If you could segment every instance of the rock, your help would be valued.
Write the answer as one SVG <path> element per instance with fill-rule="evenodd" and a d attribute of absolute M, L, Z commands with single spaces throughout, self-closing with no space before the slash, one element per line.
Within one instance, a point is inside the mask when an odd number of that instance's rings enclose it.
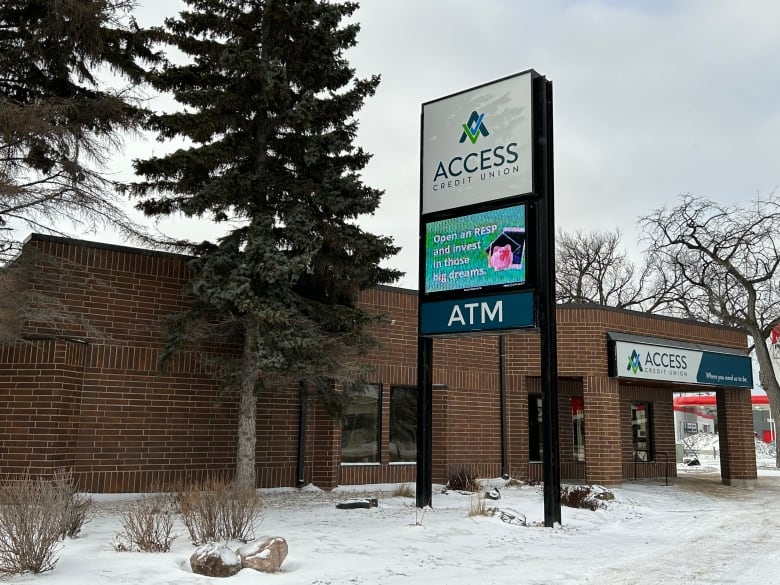
<path fill-rule="evenodd" d="M 378 506 L 378 498 L 370 498 L 368 499 L 349 500 L 342 502 L 336 503 L 336 507 L 340 509 L 372 508 Z"/>
<path fill-rule="evenodd" d="M 242 568 L 242 562 L 238 555 L 225 545 L 214 543 L 208 543 L 197 548 L 190 558 L 190 565 L 193 573 L 199 574 L 212 577 L 229 577 L 238 573 Z"/>
<path fill-rule="evenodd" d="M 288 553 L 288 546 L 286 540 L 282 537 L 277 536 L 275 537 L 265 537 L 246 544 L 237 549 L 236 553 L 240 559 L 241 565 L 246 568 L 251 568 L 255 570 L 269 573 L 278 572 Z"/>
<path fill-rule="evenodd" d="M 502 521 L 506 523 L 511 524 L 522 526 L 527 526 L 526 516 L 523 514 L 513 509 L 508 508 L 499 510 L 499 516 Z"/>
<path fill-rule="evenodd" d="M 497 500 L 501 499 L 501 494 L 498 488 L 494 486 L 494 488 L 485 494 L 485 498 L 493 500 Z"/>

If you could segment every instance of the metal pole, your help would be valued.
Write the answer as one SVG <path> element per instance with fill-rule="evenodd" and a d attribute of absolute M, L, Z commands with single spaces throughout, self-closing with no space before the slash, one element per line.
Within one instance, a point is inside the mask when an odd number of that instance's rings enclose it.
<path fill-rule="evenodd" d="M 509 474 L 507 444 L 507 421 L 506 392 L 506 339 L 504 335 L 499 335 L 499 382 L 500 404 L 500 423 L 501 445 L 501 469 L 502 477 L 508 478 Z"/>
<path fill-rule="evenodd" d="M 541 77 L 534 80 L 537 115 L 535 121 L 538 140 L 537 151 L 541 157 L 537 173 L 540 197 L 539 208 L 539 324 L 541 340 L 541 363 L 543 402 L 543 472 L 544 494 L 544 523 L 548 528 L 561 521 L 558 397 L 557 370 L 557 339 L 555 293 L 555 242 L 553 170 L 552 99 L 552 83 Z"/>
<path fill-rule="evenodd" d="M 299 428 L 297 466 L 297 487 L 303 487 L 305 484 L 305 460 L 306 444 L 307 420 L 307 410 L 308 392 L 305 384 L 302 382 L 299 388 Z"/>
<path fill-rule="evenodd" d="M 433 358 L 433 338 L 418 336 L 417 388 L 418 392 L 417 411 L 417 452 L 416 475 L 416 507 L 421 508 L 432 505 L 432 380 Z"/>

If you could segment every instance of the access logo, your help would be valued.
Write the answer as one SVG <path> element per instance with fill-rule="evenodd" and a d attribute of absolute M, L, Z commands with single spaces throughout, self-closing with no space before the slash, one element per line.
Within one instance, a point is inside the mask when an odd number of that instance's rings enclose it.
<path fill-rule="evenodd" d="M 484 123 L 484 113 L 479 114 L 475 111 L 472 111 L 467 123 L 462 124 L 463 132 L 460 138 L 459 142 L 464 143 L 467 138 L 475 145 L 480 134 L 486 137 L 490 135 Z"/>
<path fill-rule="evenodd" d="M 632 370 L 635 375 L 637 371 L 642 372 L 643 370 L 641 363 L 641 355 L 634 349 L 629 357 L 627 370 Z"/>
<path fill-rule="evenodd" d="M 489 148 L 472 151 L 467 154 L 454 156 L 447 162 L 440 160 L 436 166 L 436 170 L 433 177 L 433 191 L 443 190 L 452 187 L 459 187 L 470 183 L 474 174 L 482 181 L 498 178 L 502 176 L 519 172 L 518 166 L 509 169 L 509 165 L 514 165 L 518 159 L 517 142 L 512 141 L 507 144 L 502 144 Z M 487 137 L 491 135 L 485 124 L 486 114 L 472 111 L 467 122 L 461 125 L 463 130 L 460 136 L 459 143 L 464 144 L 467 140 L 475 146 L 480 136 Z"/>

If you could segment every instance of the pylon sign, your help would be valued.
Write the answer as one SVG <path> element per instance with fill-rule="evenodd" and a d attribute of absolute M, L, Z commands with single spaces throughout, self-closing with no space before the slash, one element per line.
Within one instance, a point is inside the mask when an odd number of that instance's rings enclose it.
<path fill-rule="evenodd" d="M 534 192 L 534 79 L 540 77 L 534 71 L 529 71 L 423 104 L 422 119 L 420 255 L 420 336 L 448 335 L 478 332 L 496 332 L 536 326 L 533 293 L 536 278 L 535 256 L 537 234 L 535 207 L 539 194 Z M 470 311 L 475 306 L 480 308 L 476 319 Z M 493 304 L 488 307 L 482 297 L 491 297 Z"/>
<path fill-rule="evenodd" d="M 560 464 L 558 456 L 558 413 L 554 246 L 552 83 L 531 70 L 426 103 L 422 105 L 420 203 L 418 379 L 417 471 L 416 494 L 418 508 L 432 504 L 432 439 L 433 337 L 509 331 L 531 328 L 539 329 L 543 402 L 543 465 L 545 526 L 560 522 Z"/>

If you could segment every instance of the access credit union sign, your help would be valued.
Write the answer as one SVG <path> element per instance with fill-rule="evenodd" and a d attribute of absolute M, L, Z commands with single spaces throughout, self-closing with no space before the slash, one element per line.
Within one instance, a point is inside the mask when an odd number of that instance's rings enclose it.
<path fill-rule="evenodd" d="M 423 104 L 422 167 L 421 174 L 422 214 L 430 213 L 529 193 L 533 192 L 532 121 L 532 71 L 517 75 L 447 97 Z"/>
<path fill-rule="evenodd" d="M 614 340 L 613 376 L 624 378 L 642 380 L 651 380 L 699 385 L 745 388 L 752 388 L 753 384 L 751 360 L 749 356 L 715 348 L 711 350 L 702 350 L 677 342 L 653 344 L 641 342 Z"/>

